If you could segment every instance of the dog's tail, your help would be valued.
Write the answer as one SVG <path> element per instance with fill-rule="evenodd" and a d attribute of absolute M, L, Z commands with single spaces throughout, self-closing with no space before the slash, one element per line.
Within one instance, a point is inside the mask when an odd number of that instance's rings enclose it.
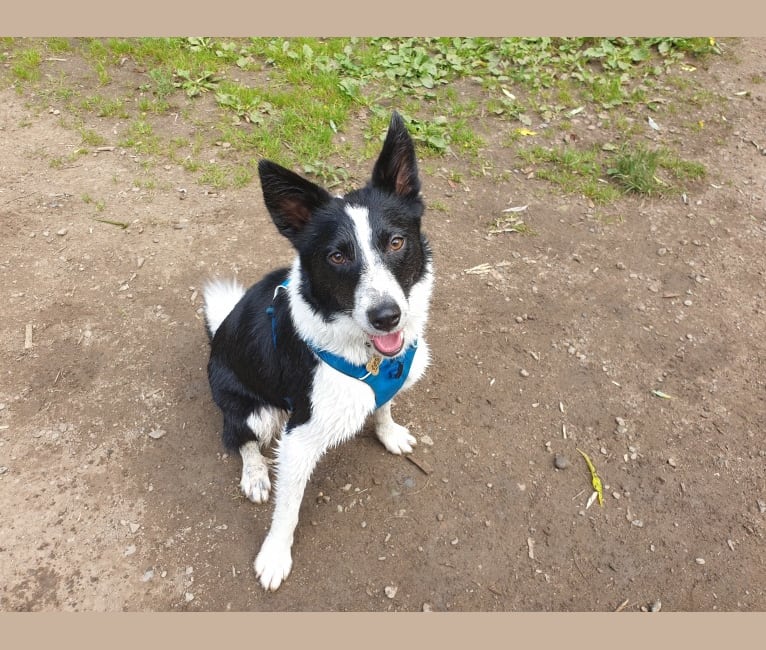
<path fill-rule="evenodd" d="M 224 320 L 244 295 L 246 290 L 234 280 L 213 280 L 206 284 L 203 290 L 204 300 L 204 312 L 209 336 L 211 340 Z"/>

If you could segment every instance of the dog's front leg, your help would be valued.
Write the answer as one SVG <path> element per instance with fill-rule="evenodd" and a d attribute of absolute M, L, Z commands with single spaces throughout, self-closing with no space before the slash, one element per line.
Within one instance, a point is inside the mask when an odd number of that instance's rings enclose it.
<path fill-rule="evenodd" d="M 311 431 L 310 422 L 285 433 L 280 441 L 277 453 L 275 506 L 271 527 L 256 558 L 254 565 L 255 571 L 264 589 L 275 591 L 289 574 L 292 566 L 291 548 L 293 543 L 294 532 L 298 522 L 299 512 L 305 488 L 316 464 L 324 452 L 327 446 L 322 436 Z"/>
<path fill-rule="evenodd" d="M 389 452 L 399 455 L 405 453 L 411 453 L 417 442 L 415 437 L 411 435 L 407 428 L 396 423 L 391 416 L 391 402 L 389 401 L 376 410 L 373 416 L 376 433 L 379 439 Z"/>

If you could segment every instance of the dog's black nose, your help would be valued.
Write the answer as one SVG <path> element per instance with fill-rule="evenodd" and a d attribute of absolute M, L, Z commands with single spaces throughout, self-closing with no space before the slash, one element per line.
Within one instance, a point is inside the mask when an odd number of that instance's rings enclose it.
<path fill-rule="evenodd" d="M 380 331 L 392 331 L 399 323 L 401 316 L 401 311 L 398 305 L 393 302 L 388 302 L 377 306 L 368 310 L 367 315 L 369 321 L 374 328 Z"/>

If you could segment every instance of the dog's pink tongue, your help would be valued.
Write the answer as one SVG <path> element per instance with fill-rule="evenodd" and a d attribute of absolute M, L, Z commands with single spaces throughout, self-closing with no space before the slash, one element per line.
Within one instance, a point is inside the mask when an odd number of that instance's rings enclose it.
<path fill-rule="evenodd" d="M 377 351 L 384 355 L 390 356 L 396 354 L 401 350 L 403 343 L 404 335 L 402 331 L 396 332 L 380 336 L 375 336 L 371 337 L 372 342 Z"/>

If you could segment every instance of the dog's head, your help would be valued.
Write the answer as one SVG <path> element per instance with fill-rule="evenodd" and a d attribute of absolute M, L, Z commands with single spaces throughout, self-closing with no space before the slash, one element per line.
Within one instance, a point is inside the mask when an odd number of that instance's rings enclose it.
<path fill-rule="evenodd" d="M 413 143 L 401 117 L 394 113 L 381 151 L 368 184 L 341 197 L 334 197 L 323 188 L 270 161 L 260 161 L 259 170 L 265 203 L 278 230 L 290 240 L 298 253 L 293 280 L 291 305 L 297 326 L 316 344 L 348 357 L 357 356 L 356 349 L 362 344 L 369 351 L 371 345 L 384 356 L 394 356 L 420 335 L 425 321 L 431 285 L 430 249 L 420 229 L 424 207 L 420 194 L 420 183 Z"/>

